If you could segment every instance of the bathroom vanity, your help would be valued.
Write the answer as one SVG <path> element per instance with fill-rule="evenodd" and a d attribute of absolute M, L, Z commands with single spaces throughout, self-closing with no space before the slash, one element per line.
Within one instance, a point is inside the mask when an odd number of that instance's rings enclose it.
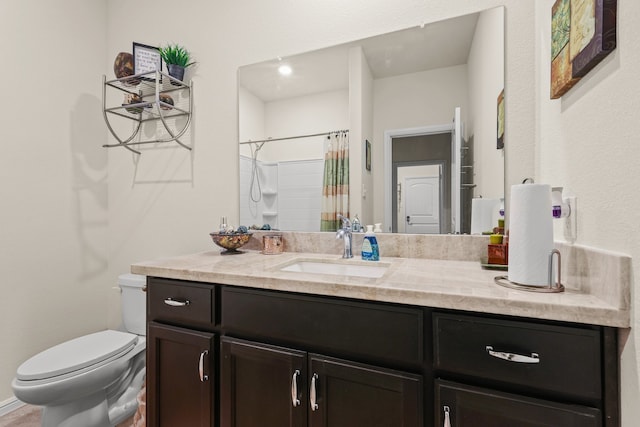
<path fill-rule="evenodd" d="M 149 426 L 197 425 L 202 426 L 443 426 L 448 420 L 451 426 L 561 425 L 619 426 L 619 333 L 630 325 L 625 295 L 605 296 L 570 288 L 563 294 L 541 294 L 505 289 L 492 282 L 497 272 L 482 270 L 478 262 L 384 257 L 379 265 L 386 269 L 380 277 L 365 277 L 367 264 L 356 260 L 342 261 L 335 255 L 289 252 L 276 256 L 265 256 L 254 250 L 235 256 L 224 256 L 215 251 L 132 265 L 132 272 L 148 275 L 147 415 Z M 287 271 L 285 267 L 302 262 L 326 263 L 329 272 L 334 264 L 365 266 L 349 275 Z M 625 273 L 627 259 L 617 258 L 617 270 Z"/>

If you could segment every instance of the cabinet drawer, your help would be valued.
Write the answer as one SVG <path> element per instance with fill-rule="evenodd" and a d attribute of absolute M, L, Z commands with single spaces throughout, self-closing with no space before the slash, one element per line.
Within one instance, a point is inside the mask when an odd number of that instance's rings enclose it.
<path fill-rule="evenodd" d="M 294 345 L 306 349 L 357 356 L 365 360 L 387 360 L 420 364 L 423 359 L 423 310 L 383 304 L 359 302 L 332 298 L 228 287 L 223 287 L 221 295 L 221 311 L 222 325 L 225 330 L 245 337 L 267 339 L 271 342 L 287 345 Z"/>
<path fill-rule="evenodd" d="M 598 330 L 496 319 L 439 313 L 434 313 L 434 352 L 435 366 L 438 370 L 522 386 L 543 391 L 550 391 L 561 396 L 574 396 L 594 400 L 601 398 L 601 365 L 600 334 Z"/>
<path fill-rule="evenodd" d="M 173 280 L 151 278 L 149 283 L 148 290 L 148 321 L 162 321 L 186 326 L 193 325 L 213 325 L 214 315 L 214 287 Z"/>

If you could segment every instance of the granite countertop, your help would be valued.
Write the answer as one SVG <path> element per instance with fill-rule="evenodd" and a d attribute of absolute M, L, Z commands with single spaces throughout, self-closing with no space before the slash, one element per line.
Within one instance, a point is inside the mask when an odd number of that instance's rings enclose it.
<path fill-rule="evenodd" d="M 152 261 L 135 263 L 131 267 L 132 273 L 165 278 L 321 295 L 341 297 L 488 313 L 619 327 L 630 327 L 629 293 L 628 284 L 624 278 L 614 291 L 597 291 L 607 287 L 583 286 L 579 276 L 585 274 L 582 268 L 569 267 L 569 282 L 564 284 L 567 291 L 560 293 L 539 293 L 510 289 L 494 283 L 494 277 L 507 274 L 501 271 L 483 269 L 479 261 L 392 257 L 382 257 L 378 265 L 389 266 L 383 276 L 379 278 L 281 271 L 281 268 L 301 260 L 370 265 L 375 263 L 361 260 L 357 257 L 351 260 L 343 260 L 335 253 L 285 252 L 278 255 L 264 255 L 258 250 L 247 250 L 237 255 L 222 255 L 218 249 L 210 251 Z M 610 269 L 600 268 L 602 274 L 610 274 Z M 569 283 L 573 279 L 577 282 L 575 286 Z"/>

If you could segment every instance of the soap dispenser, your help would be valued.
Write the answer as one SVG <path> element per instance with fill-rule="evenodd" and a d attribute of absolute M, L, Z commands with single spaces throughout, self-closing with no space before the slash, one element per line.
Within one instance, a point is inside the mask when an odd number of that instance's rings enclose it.
<path fill-rule="evenodd" d="M 364 236 L 361 252 L 362 259 L 372 261 L 379 261 L 379 249 L 377 241 L 375 234 L 373 230 L 373 225 L 366 225 L 367 230 Z"/>

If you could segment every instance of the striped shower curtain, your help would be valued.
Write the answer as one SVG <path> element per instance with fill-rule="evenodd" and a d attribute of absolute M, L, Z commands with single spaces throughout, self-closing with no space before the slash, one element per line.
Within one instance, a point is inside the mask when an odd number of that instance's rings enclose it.
<path fill-rule="evenodd" d="M 350 217 L 349 210 L 349 141 L 347 132 L 338 132 L 329 136 L 329 145 L 325 156 L 323 189 L 321 219 L 321 231 L 336 231 L 340 226 L 340 221 L 336 216 L 340 214 L 348 218 Z"/>

